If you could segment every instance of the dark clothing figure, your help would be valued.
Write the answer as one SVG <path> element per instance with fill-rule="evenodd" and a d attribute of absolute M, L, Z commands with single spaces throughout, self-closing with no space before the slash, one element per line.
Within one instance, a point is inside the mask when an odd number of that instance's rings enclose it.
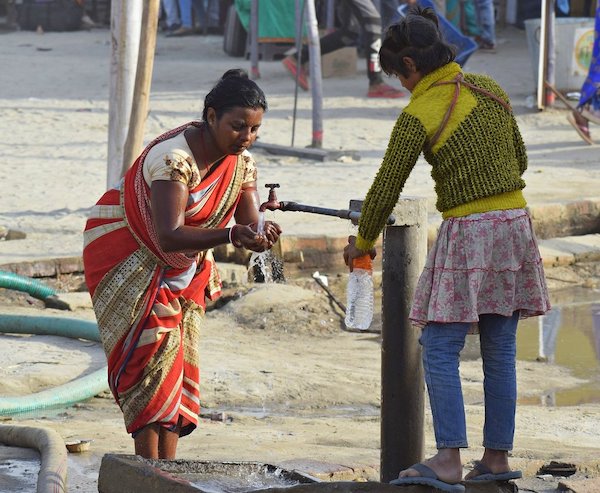
<path fill-rule="evenodd" d="M 402 97 L 404 93 L 383 82 L 382 70 L 379 61 L 379 50 L 381 45 L 382 23 L 380 14 L 371 0 L 346 0 L 337 3 L 335 11 L 336 19 L 336 30 L 322 37 L 320 41 L 322 55 L 329 53 L 344 47 L 356 46 L 362 30 L 366 49 L 367 72 L 369 83 L 368 97 L 378 97 L 395 98 Z M 298 76 L 298 83 L 302 89 L 308 90 L 308 82 L 306 66 L 309 58 L 309 47 L 305 44 L 300 52 L 286 57 L 283 61 L 285 68 L 295 77 L 298 70 L 298 60 L 301 66 Z"/>

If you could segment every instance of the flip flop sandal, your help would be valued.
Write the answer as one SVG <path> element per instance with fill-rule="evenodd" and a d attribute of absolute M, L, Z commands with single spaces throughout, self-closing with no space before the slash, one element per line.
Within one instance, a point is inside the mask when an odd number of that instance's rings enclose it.
<path fill-rule="evenodd" d="M 493 473 L 486 465 L 479 461 L 477 461 L 473 469 L 479 473 L 478 475 L 467 480 L 465 480 L 465 483 L 470 484 L 483 482 L 500 481 L 506 481 L 518 479 L 522 478 L 522 472 L 518 470 L 508 471 L 501 473 Z"/>
<path fill-rule="evenodd" d="M 390 484 L 399 486 L 406 485 L 421 485 L 430 486 L 449 493 L 465 493 L 465 487 L 460 483 L 453 484 L 442 481 L 432 469 L 422 463 L 418 463 L 411 466 L 409 469 L 413 469 L 419 472 L 420 476 L 411 476 L 403 477 L 390 481 Z"/>
<path fill-rule="evenodd" d="M 598 113 L 594 113 L 586 109 L 582 109 L 581 112 L 582 116 L 588 120 L 598 125 L 600 125 L 600 116 Z"/>
<path fill-rule="evenodd" d="M 567 119 L 583 140 L 590 145 L 594 144 L 593 140 L 592 140 L 588 129 L 578 124 L 572 114 L 567 115 Z"/>
<path fill-rule="evenodd" d="M 309 87 L 308 80 L 304 71 L 302 68 L 298 68 L 296 61 L 291 57 L 287 57 L 282 60 L 282 64 L 294 79 L 297 79 L 298 84 L 304 91 L 308 91 Z"/>

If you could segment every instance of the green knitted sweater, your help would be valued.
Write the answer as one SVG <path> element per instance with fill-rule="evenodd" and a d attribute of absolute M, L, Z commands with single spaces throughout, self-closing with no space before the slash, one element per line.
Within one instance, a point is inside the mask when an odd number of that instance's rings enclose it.
<path fill-rule="evenodd" d="M 431 86 L 437 82 L 453 80 L 462 70 L 458 64 L 451 62 L 422 78 L 414 88 L 410 101 L 398 118 L 392 132 L 383 161 L 365 199 L 362 209 L 356 246 L 361 250 L 369 250 L 375 243 L 398 200 L 401 191 L 421 152 L 432 168 L 431 175 L 434 180 L 437 199 L 436 207 L 441 212 L 463 210 L 459 215 L 487 210 L 515 208 L 526 205 L 520 191 L 526 186 L 521 177 L 527 166 L 526 150 L 515 119 L 511 112 L 489 96 L 462 86 L 454 109 L 440 136 L 430 149 L 429 143 L 440 127 L 456 90 L 456 84 Z M 464 80 L 486 90 L 508 103 L 508 96 L 495 81 L 486 76 L 466 73 Z M 480 207 L 469 210 L 469 203 L 478 203 Z M 495 197 L 509 197 L 509 201 L 496 200 Z"/>

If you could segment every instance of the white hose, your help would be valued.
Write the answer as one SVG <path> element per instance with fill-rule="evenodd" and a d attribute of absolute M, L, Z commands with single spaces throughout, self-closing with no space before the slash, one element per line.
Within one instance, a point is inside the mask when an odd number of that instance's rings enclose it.
<path fill-rule="evenodd" d="M 49 428 L 7 425 L 0 425 L 0 443 L 12 446 L 36 449 L 40 453 L 41 461 L 37 484 L 37 493 L 67 493 L 66 483 L 67 471 L 67 451 L 64 441 L 57 432 Z"/>

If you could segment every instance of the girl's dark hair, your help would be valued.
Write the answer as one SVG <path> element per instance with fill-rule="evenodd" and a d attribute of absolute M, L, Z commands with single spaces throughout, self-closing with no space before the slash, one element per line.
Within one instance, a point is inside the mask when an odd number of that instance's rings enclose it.
<path fill-rule="evenodd" d="M 230 69 L 224 73 L 222 77 L 206 96 L 204 102 L 204 107 L 202 115 L 204 122 L 207 118 L 207 111 L 209 107 L 214 109 L 218 120 L 225 113 L 230 110 L 237 107 L 250 108 L 256 109 L 261 108 L 265 111 L 267 110 L 267 104 L 265 95 L 255 82 L 248 78 L 248 73 L 242 69 Z"/>
<path fill-rule="evenodd" d="M 390 26 L 387 30 L 379 53 L 382 70 L 388 75 L 399 74 L 407 78 L 410 74 L 403 61 L 403 57 L 410 57 L 414 62 L 418 71 L 425 75 L 454 60 L 455 56 L 455 49 L 444 40 L 438 25 L 438 19 L 433 9 L 416 6 L 412 6 L 405 17 L 397 23 Z"/>

